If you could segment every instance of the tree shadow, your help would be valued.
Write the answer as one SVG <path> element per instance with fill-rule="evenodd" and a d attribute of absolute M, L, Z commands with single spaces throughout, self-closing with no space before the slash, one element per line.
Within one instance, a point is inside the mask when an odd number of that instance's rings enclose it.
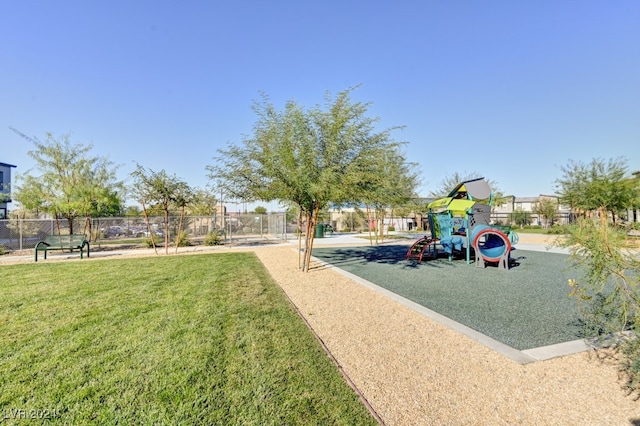
<path fill-rule="evenodd" d="M 346 265 L 365 265 L 371 263 L 387 265 L 400 265 L 404 268 L 412 268 L 410 269 L 437 267 L 442 267 L 449 263 L 448 255 L 444 254 L 439 254 L 436 258 L 424 256 L 421 263 L 414 259 L 406 259 L 407 252 L 409 248 L 407 245 L 384 245 L 386 246 L 335 248 L 321 248 L 313 250 L 313 256 L 325 262 L 338 267 Z"/>
<path fill-rule="evenodd" d="M 462 264 L 466 265 L 466 251 L 454 251 L 451 260 L 449 260 L 449 255 L 441 250 L 438 251 L 436 257 L 425 255 L 420 262 L 415 259 L 405 259 L 409 248 L 407 245 L 386 245 L 384 246 L 362 247 L 332 248 L 322 248 L 314 249 L 313 256 L 332 265 L 339 267 L 342 265 L 354 265 L 372 263 L 391 265 L 401 265 L 405 268 L 413 269 L 424 268 L 448 268 L 454 266 L 456 267 Z M 526 259 L 526 255 L 525 256 L 511 257 L 509 261 L 509 268 L 516 268 L 521 265 L 521 261 Z M 498 262 L 494 263 L 487 263 L 486 267 L 498 267 Z M 472 263 L 474 263 L 473 249 L 470 258 Z"/>

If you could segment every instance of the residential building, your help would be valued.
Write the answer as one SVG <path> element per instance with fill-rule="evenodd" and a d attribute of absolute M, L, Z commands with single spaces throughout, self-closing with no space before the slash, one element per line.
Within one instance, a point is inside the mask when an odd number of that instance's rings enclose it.
<path fill-rule="evenodd" d="M 0 162 L 0 219 L 3 219 L 7 217 L 7 203 L 11 202 L 10 196 L 11 194 L 11 169 L 17 166 Z"/>
<path fill-rule="evenodd" d="M 557 216 L 554 220 L 554 223 L 564 224 L 570 221 L 572 217 L 570 208 L 562 204 L 559 197 L 555 195 L 546 195 L 542 194 L 536 197 L 517 197 L 512 195 L 503 197 L 501 203 L 494 206 L 492 213 L 494 220 L 509 223 L 511 214 L 517 211 L 521 211 L 531 213 L 531 225 L 542 224 L 542 222 L 535 212 L 537 204 L 542 200 L 550 200 L 557 203 Z"/>

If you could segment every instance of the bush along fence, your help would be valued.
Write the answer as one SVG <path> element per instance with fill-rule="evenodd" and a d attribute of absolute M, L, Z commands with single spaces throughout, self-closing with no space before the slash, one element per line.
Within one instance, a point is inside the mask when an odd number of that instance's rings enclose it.
<path fill-rule="evenodd" d="M 228 244 L 236 242 L 267 240 L 286 240 L 295 229 L 295 224 L 286 224 L 286 213 L 274 213 L 270 214 L 241 214 L 221 216 L 187 216 L 183 218 L 181 230 L 196 244 L 202 241 L 210 234 L 214 233 L 220 236 L 223 242 Z M 163 244 L 165 236 L 165 226 L 164 217 L 150 217 L 148 224 L 144 217 L 108 217 L 104 218 L 79 218 L 73 222 L 73 233 L 85 233 L 92 247 L 100 247 L 101 244 L 134 243 L 153 237 L 158 245 Z M 6 252 L 32 249 L 48 235 L 67 235 L 71 232 L 67 220 L 43 219 L 0 219 L 0 249 Z M 169 221 L 169 237 L 172 242 L 179 232 L 180 216 L 170 216 Z"/>

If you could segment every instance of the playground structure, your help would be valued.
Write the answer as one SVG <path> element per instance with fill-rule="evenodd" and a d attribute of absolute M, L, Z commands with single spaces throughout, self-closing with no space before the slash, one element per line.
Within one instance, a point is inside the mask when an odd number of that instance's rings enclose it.
<path fill-rule="evenodd" d="M 437 258 L 439 247 L 452 261 L 454 252 L 464 252 L 468 265 L 471 261 L 471 249 L 473 249 L 476 267 L 486 267 L 486 263 L 497 263 L 500 269 L 509 270 L 510 253 L 518 238 L 517 234 L 511 231 L 510 227 L 490 225 L 490 214 L 493 201 L 493 195 L 487 181 L 483 178 L 478 178 L 460 183 L 450 192 L 448 196 L 431 202 L 428 206 L 428 218 L 431 234 L 418 239 L 409 249 L 406 256 L 407 260 L 416 260 L 419 264 L 425 257 Z"/>

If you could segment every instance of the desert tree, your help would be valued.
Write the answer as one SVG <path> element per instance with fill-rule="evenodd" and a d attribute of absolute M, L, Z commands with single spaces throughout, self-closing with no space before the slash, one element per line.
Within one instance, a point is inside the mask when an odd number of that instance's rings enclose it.
<path fill-rule="evenodd" d="M 42 213 L 44 213 L 48 211 L 49 204 L 43 191 L 43 189 L 39 183 L 37 178 L 28 174 L 16 176 L 16 181 L 14 197 L 20 204 L 22 212 L 31 214 L 37 217 Z"/>
<path fill-rule="evenodd" d="M 568 280 L 570 295 L 574 297 L 580 309 L 582 321 L 585 325 L 585 335 L 609 348 L 595 352 L 600 356 L 613 359 L 619 363 L 620 377 L 627 392 L 640 400 L 640 261 L 634 251 L 629 249 L 628 237 L 624 230 L 605 221 L 583 216 L 568 228 L 568 233 L 560 242 L 570 250 L 570 258 L 573 263 L 580 266 L 586 273 Z"/>
<path fill-rule="evenodd" d="M 351 101 L 351 89 L 340 92 L 334 97 L 327 93 L 324 107 L 317 105 L 307 110 L 293 101 L 287 102 L 283 110 L 279 111 L 265 95 L 252 106 L 257 118 L 252 134 L 244 139 L 241 145 L 230 144 L 227 149 L 220 150 L 215 164 L 208 167 L 210 178 L 227 193 L 240 199 L 289 202 L 299 207 L 299 222 L 305 226 L 304 257 L 301 261 L 301 269 L 308 271 L 315 230 L 321 210 L 330 204 L 345 205 L 354 193 L 347 187 L 371 174 L 366 170 L 366 160 L 380 157 L 382 152 L 392 152 L 399 146 L 390 136 L 392 129 L 377 131 L 375 127 L 379 119 L 366 116 L 370 104 Z"/>
<path fill-rule="evenodd" d="M 520 208 L 521 209 L 517 209 L 511 214 L 511 218 L 513 222 L 521 228 L 522 228 L 527 225 L 530 225 L 531 221 L 531 213 Z"/>
<path fill-rule="evenodd" d="M 562 168 L 563 175 L 556 183 L 563 202 L 586 213 L 599 212 L 598 218 L 586 214 L 566 229 L 568 233 L 560 242 L 570 250 L 571 260 L 585 271 L 583 276 L 569 279 L 570 293 L 577 301 L 589 337 L 602 341 L 610 347 L 611 351 L 597 351 L 605 357 L 612 353 L 618 362 L 626 390 L 640 399 L 640 262 L 635 252 L 629 249 L 629 238 L 623 229 L 615 226 L 615 219 L 618 212 L 634 205 L 638 195 L 638 180 L 627 176 L 626 159 L 619 158 L 607 160 L 594 159 L 588 164 L 572 161 Z M 612 219 L 610 224 L 609 213 Z"/>
<path fill-rule="evenodd" d="M 360 167 L 355 167 L 356 173 L 352 174 L 345 183 L 348 199 L 356 205 L 364 205 L 368 224 L 374 223 L 375 232 L 369 227 L 370 243 L 374 244 L 384 240 L 384 221 L 388 211 L 393 215 L 394 208 L 405 205 L 415 196 L 414 192 L 417 180 L 417 175 L 414 171 L 416 165 L 407 161 L 403 153 L 397 149 L 392 150 L 372 152 L 368 158 L 363 158 Z"/>
<path fill-rule="evenodd" d="M 193 190 L 185 181 L 177 180 L 173 191 L 173 205 L 179 209 L 179 219 L 178 228 L 174 239 L 175 247 L 175 253 L 178 253 L 179 241 L 182 237 L 183 227 L 184 227 L 187 208 L 194 201 L 194 194 Z M 184 236 L 185 236 L 184 240 L 188 243 L 187 233 L 185 232 Z"/>
<path fill-rule="evenodd" d="M 405 156 L 399 151 L 395 151 L 392 156 L 385 161 L 384 169 L 385 177 L 384 184 L 381 188 L 381 198 L 386 206 L 382 211 L 382 215 L 386 214 L 387 206 L 392 217 L 394 217 L 396 209 L 406 209 L 418 195 L 414 192 L 418 184 L 417 164 L 408 162 Z M 380 227 L 383 227 L 381 222 Z"/>
<path fill-rule="evenodd" d="M 193 188 L 191 200 L 187 207 L 187 214 L 194 216 L 212 216 L 217 213 L 217 208 L 216 208 L 218 201 L 214 193 L 206 189 L 198 188 Z"/>
<path fill-rule="evenodd" d="M 263 206 L 256 206 L 253 210 L 254 213 L 258 214 L 263 215 L 267 214 L 267 208 Z"/>
<path fill-rule="evenodd" d="M 178 207 L 183 213 L 189 201 L 190 188 L 186 183 L 175 175 L 169 176 L 165 170 L 157 171 L 145 169 L 142 165 L 137 164 L 135 169 L 131 174 L 133 181 L 133 187 L 132 194 L 136 200 L 141 204 L 152 244 L 157 253 L 154 234 L 150 224 L 148 210 L 149 206 L 155 207 L 161 210 L 164 218 L 164 244 L 165 254 L 168 254 L 168 250 L 170 238 L 169 220 L 172 209 Z"/>
<path fill-rule="evenodd" d="M 59 219 L 67 219 L 70 234 L 74 233 L 74 221 L 80 217 L 93 217 L 104 214 L 116 213 L 120 211 L 124 189 L 123 183 L 115 178 L 117 168 L 106 157 L 91 155 L 92 144 L 72 144 L 70 133 L 56 138 L 52 133 L 47 133 L 45 141 L 41 141 L 37 138 L 28 136 L 14 129 L 13 130 L 19 135 L 32 143 L 36 147 L 27 154 L 36 161 L 36 170 L 28 172 L 17 180 L 20 182 L 15 191 L 15 197 L 25 209 L 35 212 L 43 212 L 51 214 L 60 228 Z"/>
<path fill-rule="evenodd" d="M 124 210 L 123 209 L 124 216 L 129 217 L 137 217 L 142 216 L 142 211 L 140 207 L 136 205 L 129 205 L 131 206 L 126 206 Z"/>
<path fill-rule="evenodd" d="M 219 155 L 214 158 L 215 164 L 207 166 L 208 175 L 217 191 L 226 194 L 227 198 L 251 201 L 260 200 L 264 201 L 281 200 L 298 207 L 298 222 L 301 223 L 304 210 L 310 203 L 311 196 L 305 187 L 310 181 L 313 151 L 313 130 L 308 116 L 302 108 L 292 101 L 287 102 L 283 111 L 278 111 L 263 93 L 261 101 L 255 101 L 252 108 L 257 117 L 252 135 L 246 137 L 241 144 L 229 144 L 227 149 L 218 150 Z"/>
<path fill-rule="evenodd" d="M 540 218 L 544 219 L 544 227 L 547 228 L 551 226 L 556 218 L 558 214 L 558 201 L 554 199 L 541 197 L 534 205 L 532 211 Z"/>
<path fill-rule="evenodd" d="M 597 158 L 588 163 L 584 163 L 571 160 L 565 165 L 561 167 L 562 177 L 555 181 L 557 191 L 563 203 L 569 205 L 572 209 L 589 214 L 597 211 L 603 219 L 609 214 L 614 224 L 618 213 L 638 204 L 638 195 L 640 191 L 640 179 L 631 178 L 628 171 L 627 160 L 621 157 L 613 159 L 605 160 Z"/>

